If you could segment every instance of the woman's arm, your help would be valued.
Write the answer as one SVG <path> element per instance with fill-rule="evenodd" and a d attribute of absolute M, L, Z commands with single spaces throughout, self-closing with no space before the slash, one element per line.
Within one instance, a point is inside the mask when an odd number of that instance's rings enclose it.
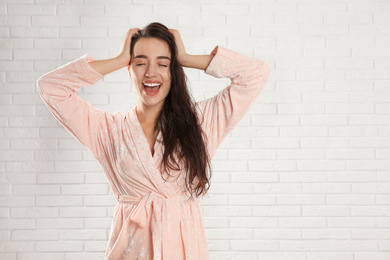
<path fill-rule="evenodd" d="M 214 55 L 194 55 L 186 54 L 182 61 L 182 66 L 190 68 L 193 68 L 202 70 L 206 70 L 212 59 L 213 59 Z"/>
<path fill-rule="evenodd" d="M 82 99 L 77 95 L 77 91 L 82 87 L 92 86 L 104 76 L 92 69 L 87 63 L 95 60 L 91 55 L 87 54 L 76 60 L 64 65 L 45 74 L 37 80 L 37 86 L 38 92 L 42 100 L 48 109 L 52 114 L 65 128 L 70 133 L 98 159 L 100 151 L 98 139 L 103 125 L 107 120 L 105 111 L 95 108 L 89 103 Z"/>
<path fill-rule="evenodd" d="M 211 53 L 215 55 L 206 70 L 205 73 L 218 78 L 229 78 L 231 81 L 230 85 L 218 92 L 218 94 L 208 99 L 197 102 L 203 130 L 206 132 L 208 139 L 208 148 L 211 158 L 216 150 L 224 139 L 246 114 L 258 97 L 262 91 L 268 78 L 269 72 L 269 66 L 263 61 L 245 56 L 219 46 L 217 46 Z"/>
<path fill-rule="evenodd" d="M 128 63 L 126 63 L 126 60 L 124 60 L 119 57 L 117 57 L 113 58 L 104 60 L 97 60 L 89 62 L 90 66 L 96 71 L 105 76 L 106 75 L 112 72 L 122 68 L 128 65 Z"/>
<path fill-rule="evenodd" d="M 173 35 L 178 49 L 178 61 L 182 66 L 200 69 L 204 70 L 206 74 L 212 75 L 217 78 L 230 78 L 231 84 L 222 90 L 216 95 L 211 98 L 197 102 L 201 116 L 202 126 L 208 137 L 208 148 L 211 158 L 220 144 L 228 134 L 239 122 L 243 118 L 255 101 L 263 89 L 268 78 L 269 72 L 269 66 L 263 61 L 242 55 L 233 51 L 218 46 L 212 51 L 210 55 L 190 55 L 186 53 L 180 34 L 177 30 L 171 29 Z"/>
<path fill-rule="evenodd" d="M 117 57 L 112 59 L 98 61 L 88 54 L 77 59 L 47 73 L 40 77 L 37 81 L 37 86 L 38 92 L 44 103 L 49 110 L 60 123 L 84 146 L 88 148 L 95 157 L 99 156 L 102 146 L 101 140 L 105 139 L 105 143 L 111 139 L 107 136 L 107 129 L 114 121 L 115 115 L 94 107 L 89 103 L 82 99 L 77 95 L 77 91 L 81 88 L 91 86 L 104 77 L 104 75 L 128 65 L 130 58 L 129 49 L 131 38 L 138 29 L 130 29 L 122 41 L 121 51 Z"/>

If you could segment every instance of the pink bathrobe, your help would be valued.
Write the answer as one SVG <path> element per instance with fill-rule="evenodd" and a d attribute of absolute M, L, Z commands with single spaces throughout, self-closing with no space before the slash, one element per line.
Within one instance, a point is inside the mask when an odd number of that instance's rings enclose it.
<path fill-rule="evenodd" d="M 175 177 L 168 178 L 167 172 L 159 172 L 163 153 L 162 136 L 160 132 L 155 143 L 153 157 L 136 113 L 136 106 L 126 113 L 120 112 L 110 113 L 94 107 L 89 103 L 80 98 L 77 94 L 78 88 L 91 86 L 103 77 L 88 64 L 95 60 L 90 54 L 85 55 L 42 76 L 37 81 L 39 94 L 49 110 L 54 116 L 80 143 L 88 149 L 101 165 L 118 202 L 114 210 L 111 232 L 106 251 L 106 260 L 135 259 L 174 260 L 178 259 L 197 260 L 209 259 L 206 237 L 200 207 L 200 199 L 194 196 L 190 200 L 185 188 L 184 178 L 179 171 L 169 173 Z M 231 84 L 211 98 L 197 102 L 197 112 L 208 139 L 207 148 L 211 159 L 222 141 L 244 116 L 258 97 L 265 85 L 269 72 L 269 67 L 262 61 L 244 56 L 230 50 L 217 46 L 213 51 L 214 57 L 205 72 L 217 78 L 230 78 Z"/>

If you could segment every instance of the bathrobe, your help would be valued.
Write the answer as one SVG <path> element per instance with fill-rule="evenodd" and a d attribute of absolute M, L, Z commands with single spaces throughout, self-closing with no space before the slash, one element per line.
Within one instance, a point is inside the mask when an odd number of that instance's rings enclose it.
<path fill-rule="evenodd" d="M 50 112 L 69 133 L 88 149 L 101 166 L 115 197 L 118 202 L 114 209 L 110 235 L 105 255 L 106 260 L 135 259 L 174 260 L 178 259 L 195 260 L 204 260 L 209 259 L 205 230 L 200 207 L 200 198 L 195 196 L 190 197 L 185 187 L 184 173 L 180 171 L 165 172 L 160 168 L 164 149 L 160 131 L 155 142 L 153 156 L 136 112 L 136 105 L 127 112 L 116 112 L 112 113 L 96 108 L 78 96 L 77 92 L 80 88 L 92 86 L 104 76 L 92 68 L 88 62 L 96 60 L 88 53 L 79 58 L 45 74 L 36 81 L 39 95 Z M 219 78 L 229 78 L 231 83 L 212 97 L 195 103 L 196 110 L 201 126 L 207 137 L 206 147 L 211 159 L 215 155 L 216 150 L 224 139 L 246 114 L 264 88 L 269 72 L 269 66 L 263 61 L 242 55 L 218 45 L 212 52 L 213 58 L 204 73 Z"/>

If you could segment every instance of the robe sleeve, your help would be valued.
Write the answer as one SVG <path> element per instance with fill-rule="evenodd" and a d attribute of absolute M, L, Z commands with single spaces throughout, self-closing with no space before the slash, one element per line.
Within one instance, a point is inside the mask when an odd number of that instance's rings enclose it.
<path fill-rule="evenodd" d="M 86 101 L 80 98 L 77 94 L 78 88 L 89 86 L 94 84 L 104 76 L 95 70 L 89 65 L 89 61 L 97 60 L 88 54 L 86 54 L 76 60 L 68 63 L 41 76 L 37 81 L 38 92 L 45 105 L 58 121 L 84 146 L 88 149 L 95 158 L 98 158 L 100 151 L 99 139 L 99 134 L 106 121 L 107 112 L 103 110 L 94 107 Z"/>
<path fill-rule="evenodd" d="M 208 99 L 198 102 L 201 116 L 202 127 L 207 136 L 208 150 L 212 158 L 218 147 L 231 130 L 235 127 L 248 111 L 255 101 L 263 89 L 268 78 L 269 72 L 269 66 L 264 62 L 260 60 L 248 57 L 222 47 L 218 45 L 212 52 L 214 57 L 205 71 L 205 73 L 213 76 L 217 78 L 230 78 L 230 84 L 216 95 Z"/>

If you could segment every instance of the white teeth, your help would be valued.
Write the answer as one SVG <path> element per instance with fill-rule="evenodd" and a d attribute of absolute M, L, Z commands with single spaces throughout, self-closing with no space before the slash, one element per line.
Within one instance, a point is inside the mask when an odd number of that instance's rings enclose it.
<path fill-rule="evenodd" d="M 156 83 L 144 83 L 145 86 L 152 87 L 159 86 L 162 84 Z"/>

